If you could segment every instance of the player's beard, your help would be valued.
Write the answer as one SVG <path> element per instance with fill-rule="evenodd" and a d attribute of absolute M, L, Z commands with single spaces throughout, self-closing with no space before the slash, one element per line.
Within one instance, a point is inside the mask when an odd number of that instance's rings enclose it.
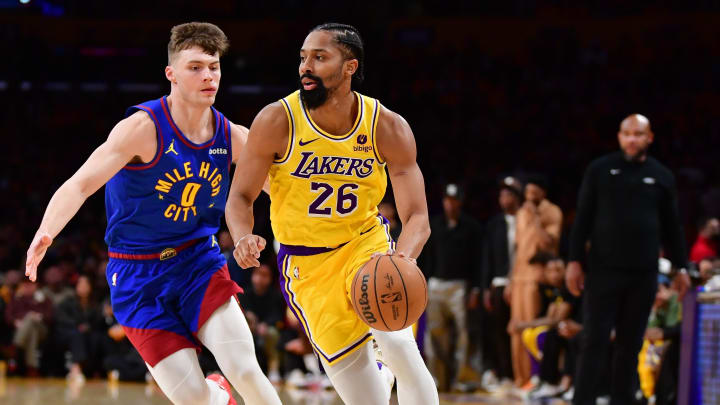
<path fill-rule="evenodd" d="M 299 79 L 300 95 L 302 100 L 309 109 L 314 109 L 323 105 L 328 99 L 329 90 L 325 86 L 322 80 L 318 77 L 308 73 L 304 73 Z M 308 78 L 314 81 L 316 85 L 314 89 L 310 90 L 305 90 L 301 82 L 303 78 Z"/>

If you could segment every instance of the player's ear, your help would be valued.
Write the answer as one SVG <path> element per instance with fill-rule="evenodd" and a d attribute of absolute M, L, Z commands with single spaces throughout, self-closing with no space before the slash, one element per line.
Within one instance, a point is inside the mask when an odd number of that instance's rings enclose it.
<path fill-rule="evenodd" d="M 177 84 L 177 81 L 175 77 L 173 67 L 169 65 L 165 67 L 165 75 L 168 80 L 169 81 L 174 84 Z"/>
<path fill-rule="evenodd" d="M 358 60 L 356 59 L 352 59 L 345 61 L 345 65 L 344 69 L 348 76 L 351 76 L 357 71 L 358 67 Z"/>

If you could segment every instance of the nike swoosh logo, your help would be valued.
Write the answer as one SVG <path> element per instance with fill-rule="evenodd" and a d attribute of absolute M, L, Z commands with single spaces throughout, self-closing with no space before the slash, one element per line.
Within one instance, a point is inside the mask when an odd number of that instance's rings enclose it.
<path fill-rule="evenodd" d="M 310 140 L 306 142 L 304 142 L 301 138 L 299 141 L 299 146 L 304 146 L 309 144 L 321 138 L 315 138 Z"/>

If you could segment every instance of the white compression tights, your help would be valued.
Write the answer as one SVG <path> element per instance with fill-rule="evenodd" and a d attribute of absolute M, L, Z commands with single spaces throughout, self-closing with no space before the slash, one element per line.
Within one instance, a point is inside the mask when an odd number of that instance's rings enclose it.
<path fill-rule="evenodd" d="M 373 335 L 382 353 L 383 360 L 396 376 L 398 393 L 398 401 L 400 405 L 435 405 L 439 404 L 438 394 L 433 380 L 422 359 L 410 327 L 401 331 L 387 332 L 372 330 Z M 331 367 L 325 364 L 325 370 L 339 395 L 347 405 L 387 405 L 389 401 L 389 388 L 382 378 L 377 366 L 374 353 L 370 344 L 366 344 L 358 350 Z"/>
<path fill-rule="evenodd" d="M 384 381 L 378 368 L 371 344 L 367 343 L 360 348 L 332 366 L 323 361 L 324 368 L 337 393 L 345 405 L 388 405 L 390 398 L 390 389 Z"/>
<path fill-rule="evenodd" d="M 171 402 L 176 405 L 194 405 L 198 404 L 219 405 L 224 405 L 228 403 L 229 395 L 216 384 L 205 380 L 194 349 L 186 348 L 178 351 L 165 358 L 153 367 L 147 366 L 156 382 Z"/>
<path fill-rule="evenodd" d="M 255 354 L 252 336 L 244 316 L 235 298 L 231 297 L 228 301 L 216 310 L 199 331 L 198 338 L 213 354 L 224 375 L 240 394 L 247 405 L 282 405 L 277 393 L 258 365 Z M 194 404 L 225 405 L 228 401 L 221 402 L 212 395 L 216 385 L 205 381 L 194 350 L 190 349 L 183 349 L 162 360 L 154 367 L 148 367 L 159 386 L 174 404 Z"/>
<path fill-rule="evenodd" d="M 397 381 L 398 405 L 439 405 L 439 398 L 434 381 L 421 356 L 413 335 L 411 326 L 401 331 L 385 332 L 372 329 L 372 333 L 382 353 L 383 360 L 395 375 Z"/>

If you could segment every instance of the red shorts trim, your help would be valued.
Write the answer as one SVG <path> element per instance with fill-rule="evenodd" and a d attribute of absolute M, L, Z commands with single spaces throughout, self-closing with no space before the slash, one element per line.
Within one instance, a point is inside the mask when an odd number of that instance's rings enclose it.
<path fill-rule="evenodd" d="M 243 289 L 234 282 L 230 277 L 227 264 L 226 264 L 213 274 L 209 282 L 201 305 L 197 326 L 197 332 L 202 327 L 216 309 L 226 303 L 229 297 L 235 297 L 237 293 L 242 293 Z"/>
<path fill-rule="evenodd" d="M 170 331 L 155 329 L 140 329 L 122 326 L 128 338 L 146 363 L 153 367 L 162 360 L 172 354 L 184 348 L 191 348 L 200 351 L 200 346 L 191 341 L 185 337 Z"/>
<path fill-rule="evenodd" d="M 202 348 L 197 339 L 197 333 L 215 310 L 227 302 L 229 297 L 234 297 L 243 291 L 230 277 L 228 268 L 226 263 L 212 275 L 208 283 L 201 303 L 197 321 L 197 329 L 191 334 L 186 337 L 174 332 L 158 329 L 142 329 L 125 326 L 123 328 L 128 338 L 144 360 L 152 367 L 168 356 L 182 349 L 189 348 L 195 349 L 199 352 Z M 190 339 L 194 337 L 194 341 Z"/>

